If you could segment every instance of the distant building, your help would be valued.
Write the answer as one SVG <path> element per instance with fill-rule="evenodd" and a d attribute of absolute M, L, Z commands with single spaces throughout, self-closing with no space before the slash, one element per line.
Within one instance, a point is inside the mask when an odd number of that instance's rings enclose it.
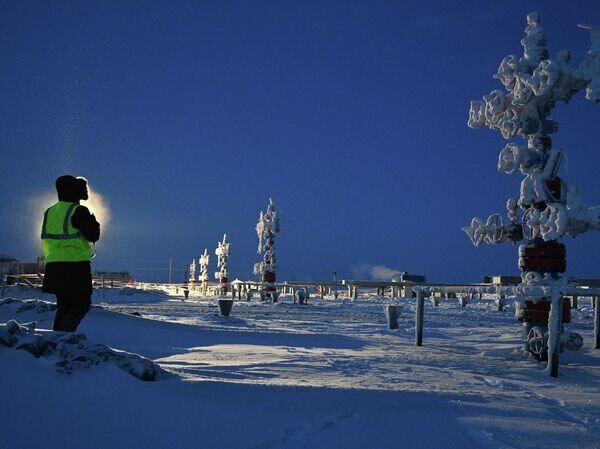
<path fill-rule="evenodd" d="M 502 286 L 509 285 L 519 285 L 522 281 L 521 276 L 494 275 L 490 275 L 486 276 L 482 276 L 482 280 L 484 284 L 502 285 Z"/>
<path fill-rule="evenodd" d="M 392 276 L 392 282 L 411 282 L 422 283 L 426 282 L 426 276 L 424 275 L 409 274 L 406 272 L 400 272 L 402 273 L 397 273 L 393 275 Z"/>
<path fill-rule="evenodd" d="M 43 256 L 39 256 L 36 258 L 36 262 L 26 263 L 19 263 L 19 274 L 39 274 L 45 272 L 45 260 Z"/>
<path fill-rule="evenodd" d="M 133 279 L 129 272 L 117 272 L 99 271 L 95 271 L 93 275 L 93 282 L 94 286 L 107 287 L 114 287 L 123 286 L 132 283 Z"/>
<path fill-rule="evenodd" d="M 0 276 L 4 277 L 5 275 L 12 274 L 19 274 L 19 264 L 18 260 L 14 257 L 8 255 L 0 254 Z"/>

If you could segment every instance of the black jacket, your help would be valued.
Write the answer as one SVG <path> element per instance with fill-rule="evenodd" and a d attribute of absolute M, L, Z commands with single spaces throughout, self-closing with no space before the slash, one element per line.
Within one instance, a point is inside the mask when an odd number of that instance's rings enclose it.
<path fill-rule="evenodd" d="M 73 227 L 78 229 L 88 241 L 93 243 L 98 241 L 100 236 L 100 226 L 95 217 L 86 207 L 80 205 L 71 216 L 71 223 Z"/>

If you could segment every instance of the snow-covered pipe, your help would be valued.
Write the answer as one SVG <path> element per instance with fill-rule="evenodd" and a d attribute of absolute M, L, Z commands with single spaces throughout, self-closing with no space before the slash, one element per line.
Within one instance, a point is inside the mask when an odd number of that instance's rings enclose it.
<path fill-rule="evenodd" d="M 579 27 L 589 30 L 591 42 L 591 48 L 587 55 L 587 59 L 581 64 L 580 69 L 590 81 L 586 89 L 586 96 L 585 98 L 596 103 L 600 102 L 600 26 L 584 25 L 579 25 Z"/>
<path fill-rule="evenodd" d="M 548 324 L 548 362 L 546 370 L 552 377 L 558 377 L 559 357 L 561 343 L 563 302 L 564 298 L 557 290 L 554 290 L 551 299 L 551 306 Z"/>
<path fill-rule="evenodd" d="M 529 299 L 536 301 L 544 297 L 550 297 L 556 292 L 563 296 L 567 296 L 600 297 L 600 288 L 595 288 L 579 287 L 566 285 L 566 279 L 559 279 L 555 286 L 547 285 L 530 285 L 522 284 L 514 286 L 491 286 L 443 285 L 437 285 L 433 286 L 425 285 L 414 286 L 413 289 L 416 293 L 422 293 L 426 295 L 436 292 L 445 293 L 487 295 L 503 295 L 506 297 L 511 297 L 519 301 Z"/>

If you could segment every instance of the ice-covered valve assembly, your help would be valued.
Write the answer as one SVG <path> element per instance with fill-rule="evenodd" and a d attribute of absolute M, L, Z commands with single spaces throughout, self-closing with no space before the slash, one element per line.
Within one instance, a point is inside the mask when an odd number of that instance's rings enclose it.
<path fill-rule="evenodd" d="M 224 234 L 222 242 L 218 242 L 218 245 L 215 251 L 215 255 L 217 256 L 217 265 L 221 270 L 215 273 L 215 277 L 220 283 L 220 291 L 221 295 L 226 295 L 228 288 L 228 259 L 231 254 L 230 247 L 230 243 L 227 238 L 227 234 Z"/>
<path fill-rule="evenodd" d="M 192 285 L 196 284 L 195 283 L 196 273 L 197 267 L 195 259 L 193 259 L 191 264 L 190 264 L 188 269 L 189 277 L 188 283 Z"/>
<path fill-rule="evenodd" d="M 263 254 L 263 261 L 254 265 L 254 274 L 260 275 L 263 284 L 260 295 L 262 300 L 270 298 L 275 303 L 278 299 L 278 294 L 275 287 L 276 275 L 278 269 L 275 242 L 275 236 L 280 232 L 279 217 L 272 199 L 269 199 L 269 204 L 266 213 L 260 212 L 259 220 L 256 226 L 256 231 L 259 239 L 258 250 L 258 254 Z"/>
<path fill-rule="evenodd" d="M 205 247 L 204 253 L 200 256 L 199 260 L 200 270 L 199 280 L 202 286 L 202 293 L 206 296 L 208 286 L 208 282 L 209 278 L 208 269 L 210 257 L 206 248 Z"/>
<path fill-rule="evenodd" d="M 587 208 L 581 201 L 577 187 L 567 183 L 557 175 L 565 152 L 552 147 L 550 135 L 558 130 L 558 123 L 549 118 L 557 101 L 567 102 L 581 90 L 585 90 L 587 99 L 595 103 L 600 103 L 600 27 L 579 25 L 591 33 L 591 48 L 585 60 L 578 66 L 571 65 L 569 50 L 559 50 L 554 59 L 550 59 L 545 36 L 540 25 L 540 13 L 534 12 L 527 16 L 526 36 L 520 41 L 525 51 L 522 58 L 510 55 L 502 60 L 495 77 L 504 85 L 505 91 L 496 89 L 478 101 L 471 101 L 468 124 L 472 128 L 488 127 L 499 131 L 507 141 L 520 134 L 527 142 L 526 146 L 509 142 L 499 154 L 498 170 L 507 174 L 519 172 L 524 176 L 518 199 L 509 199 L 506 205 L 508 211 L 506 221 L 498 214 L 493 214 L 485 221 L 476 217 L 463 229 L 476 247 L 481 243 L 526 242 L 519 246 L 519 267 L 522 273 L 522 286 L 545 286 L 562 285 L 567 281 L 559 276 L 566 271 L 566 247 L 558 240 L 565 235 L 575 236 L 590 230 L 600 230 L 600 207 Z M 547 330 L 551 298 L 517 297 L 517 318 L 524 323 L 524 339 L 529 350 L 541 359 L 547 357 Z M 573 333 L 567 337 L 563 334 L 562 342 L 568 349 L 578 349 L 582 343 L 581 337 Z M 563 301 L 562 322 L 569 323 L 571 314 L 569 301 Z"/>

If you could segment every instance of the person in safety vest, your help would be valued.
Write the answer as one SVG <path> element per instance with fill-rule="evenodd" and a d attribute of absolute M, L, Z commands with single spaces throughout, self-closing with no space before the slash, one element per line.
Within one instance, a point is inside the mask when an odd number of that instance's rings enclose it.
<path fill-rule="evenodd" d="M 100 226 L 95 217 L 86 207 L 79 204 L 80 200 L 88 200 L 87 182 L 84 178 L 65 175 L 56 179 L 56 187 L 59 201 L 45 211 L 41 233 L 41 242 L 46 265 L 42 290 L 56 295 L 58 305 L 52 330 L 74 332 L 91 307 L 92 284 L 91 265 L 92 252 L 89 243 L 98 241 L 100 236 Z"/>

